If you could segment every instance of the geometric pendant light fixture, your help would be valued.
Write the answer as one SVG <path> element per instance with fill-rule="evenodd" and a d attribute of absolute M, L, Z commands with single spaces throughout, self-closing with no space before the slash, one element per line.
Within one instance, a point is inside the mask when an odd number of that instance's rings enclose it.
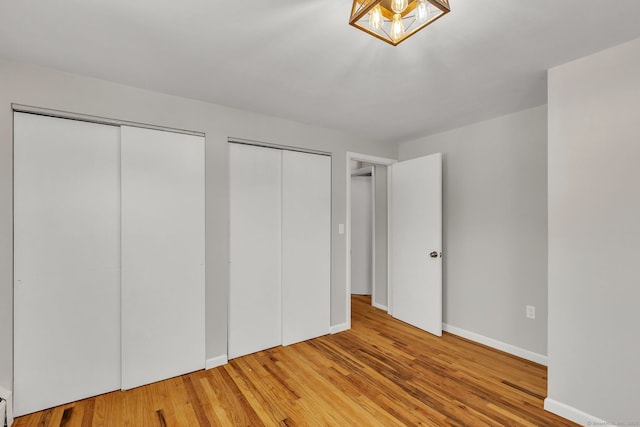
<path fill-rule="evenodd" d="M 449 0 L 354 0 L 349 24 L 366 32 L 390 44 L 395 46 L 407 38 L 446 14 L 450 12 Z"/>

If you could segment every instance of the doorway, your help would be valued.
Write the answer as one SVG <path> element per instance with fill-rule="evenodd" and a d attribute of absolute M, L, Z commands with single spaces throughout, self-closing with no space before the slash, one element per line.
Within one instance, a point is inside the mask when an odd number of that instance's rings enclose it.
<path fill-rule="evenodd" d="M 386 174 L 376 174 L 386 177 L 386 191 L 384 195 L 387 216 L 383 225 L 376 219 L 376 249 L 381 248 L 378 240 L 380 228 L 384 228 L 386 237 L 386 257 L 375 256 L 372 296 L 373 305 L 386 311 L 392 316 L 439 336 L 442 332 L 442 154 L 438 153 L 401 162 L 394 160 L 347 152 L 347 178 L 346 277 L 346 326 L 350 329 L 351 301 L 352 234 L 351 177 L 352 161 L 371 163 L 375 169 L 379 165 L 386 167 Z M 378 280 L 382 276 L 377 270 L 384 265 L 385 269 L 384 287 Z M 386 296 L 382 305 L 382 295 Z"/>
<path fill-rule="evenodd" d="M 371 258 L 370 280 L 372 305 L 385 311 L 389 311 L 387 305 L 388 297 L 388 252 L 387 247 L 388 237 L 387 222 L 389 205 L 387 199 L 389 180 L 389 173 L 388 166 L 397 162 L 397 160 L 356 153 L 347 152 L 347 201 L 346 230 L 346 252 L 347 256 L 346 269 L 346 310 L 347 328 L 351 327 L 351 293 L 359 293 L 358 283 L 353 289 L 352 276 L 353 261 L 358 262 L 352 255 L 354 239 L 362 239 L 354 228 L 352 216 L 353 187 L 352 176 L 360 177 L 365 176 L 370 172 L 372 206 L 371 207 L 371 243 L 370 248 Z"/>
<path fill-rule="evenodd" d="M 360 167 L 360 162 L 353 162 L 351 176 L 351 295 L 372 295 L 376 273 L 374 263 L 375 257 L 375 238 L 376 234 L 375 223 L 375 166 Z"/>

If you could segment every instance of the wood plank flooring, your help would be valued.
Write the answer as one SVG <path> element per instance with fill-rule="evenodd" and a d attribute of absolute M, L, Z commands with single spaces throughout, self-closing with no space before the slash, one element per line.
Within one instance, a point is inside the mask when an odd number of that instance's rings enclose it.
<path fill-rule="evenodd" d="M 87 426 L 326 426 L 569 426 L 574 424 L 543 410 L 543 401 L 546 391 L 546 368 L 446 333 L 439 338 L 391 318 L 384 312 L 371 307 L 370 298 L 358 296 L 352 299 L 352 330 L 286 347 L 279 347 L 232 360 L 227 365 L 178 377 L 124 392 L 118 391 L 17 418 L 13 426 Z"/>

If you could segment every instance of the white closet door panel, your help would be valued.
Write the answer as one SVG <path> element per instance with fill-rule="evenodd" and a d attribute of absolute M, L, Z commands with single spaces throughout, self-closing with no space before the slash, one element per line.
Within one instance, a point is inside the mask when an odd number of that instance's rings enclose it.
<path fill-rule="evenodd" d="M 120 388 L 120 296 L 119 273 L 119 192 L 118 159 L 119 131 L 118 127 L 20 113 L 14 113 L 14 246 L 14 273 L 15 283 L 14 306 L 14 411 L 17 416 Z"/>
<path fill-rule="evenodd" d="M 331 158 L 327 156 L 288 151 L 283 151 L 282 184 L 282 286 L 283 313 L 282 336 L 283 345 L 288 345 L 329 333 L 330 329 L 330 313 L 331 195 Z"/>
<path fill-rule="evenodd" d="M 230 155 L 230 262 L 229 329 L 228 356 L 232 358 L 280 345 L 282 341 L 281 326 L 281 156 L 280 150 L 232 143 L 229 147 Z"/>
<path fill-rule="evenodd" d="M 122 198 L 122 383 L 124 390 L 204 368 L 205 361 L 204 254 L 205 243 L 204 214 L 204 137 L 123 126 L 121 156 Z"/>

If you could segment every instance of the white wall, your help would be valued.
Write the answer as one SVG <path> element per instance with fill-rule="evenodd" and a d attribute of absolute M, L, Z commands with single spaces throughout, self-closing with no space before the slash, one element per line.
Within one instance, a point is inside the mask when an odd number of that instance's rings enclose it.
<path fill-rule="evenodd" d="M 474 334 L 473 339 L 488 338 L 491 344 L 544 363 L 547 350 L 547 191 L 546 166 L 547 148 L 546 107 L 542 106 L 493 119 L 400 145 L 399 156 L 403 160 L 439 152 L 443 153 L 443 321 L 450 326 Z M 525 305 L 535 305 L 537 320 L 526 319 Z"/>
<path fill-rule="evenodd" d="M 351 176 L 351 294 L 362 295 L 372 295 L 373 267 L 373 207 L 373 180 L 371 175 L 365 176 Z"/>
<path fill-rule="evenodd" d="M 339 223 L 346 223 L 345 165 L 346 151 L 354 151 L 384 157 L 396 157 L 397 151 L 392 145 L 373 144 L 340 132 L 198 101 L 172 96 L 33 66 L 0 60 L 0 386 L 12 389 L 12 326 L 13 312 L 12 257 L 13 176 L 12 163 L 12 116 L 11 103 L 16 103 L 175 128 L 206 132 L 206 314 L 207 358 L 226 355 L 229 242 L 228 229 L 228 167 L 227 136 L 332 152 L 332 303 L 331 324 L 336 325 L 346 322 L 345 236 L 337 233 Z"/>
<path fill-rule="evenodd" d="M 545 407 L 584 424 L 590 420 L 586 413 L 608 422 L 640 422 L 640 323 L 639 318 L 640 284 L 640 39 L 549 70 L 549 344 L 548 397 Z"/>

